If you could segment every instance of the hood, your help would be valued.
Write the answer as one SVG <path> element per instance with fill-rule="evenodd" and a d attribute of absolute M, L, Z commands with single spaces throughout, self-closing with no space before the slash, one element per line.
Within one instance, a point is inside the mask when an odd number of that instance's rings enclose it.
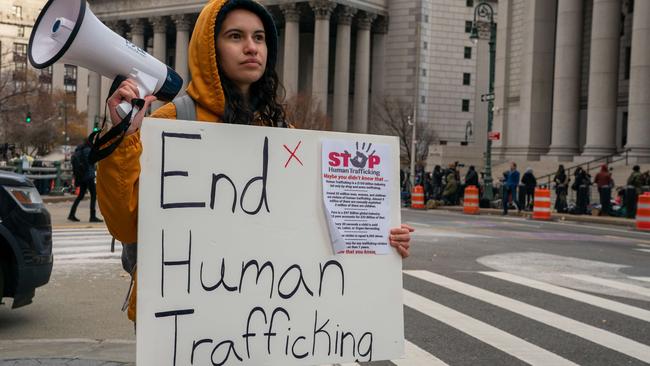
<path fill-rule="evenodd" d="M 608 172 L 609 170 L 607 165 L 603 164 L 602 166 L 601 164 L 601 172 Z"/>
<path fill-rule="evenodd" d="M 0 170 L 0 185 L 5 186 L 19 186 L 34 187 L 30 180 L 25 177 L 24 175 L 18 174 L 11 172 Z"/>
<path fill-rule="evenodd" d="M 271 16 L 263 6 L 252 0 L 211 0 L 205 5 L 198 18 L 189 45 L 188 61 L 191 79 L 186 90 L 198 106 L 198 114 L 201 120 L 222 120 L 225 108 L 225 97 L 218 71 L 217 63 L 216 40 L 215 34 L 218 20 L 222 21 L 224 16 L 219 16 L 222 12 L 225 14 L 231 10 L 238 8 L 243 8 L 253 12 L 261 18 L 265 28 L 268 49 L 267 68 L 274 68 L 277 56 L 277 44 L 278 40 L 277 31 Z"/>

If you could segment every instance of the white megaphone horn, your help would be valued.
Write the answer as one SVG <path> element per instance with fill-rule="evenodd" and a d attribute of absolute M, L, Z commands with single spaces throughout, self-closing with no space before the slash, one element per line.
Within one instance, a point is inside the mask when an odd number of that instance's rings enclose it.
<path fill-rule="evenodd" d="M 113 80 L 118 76 L 133 78 L 138 86 L 140 98 L 154 94 L 160 101 L 171 101 L 181 89 L 183 80 L 176 72 L 132 43 L 110 30 L 93 14 L 85 0 L 49 0 L 39 15 L 32 31 L 28 49 L 28 56 L 31 64 L 38 69 L 43 69 L 57 62 L 62 62 L 83 67 Z M 132 109 L 132 105 L 124 100 L 117 109 L 119 115 L 124 119 Z M 137 113 L 135 109 L 133 115 Z"/>

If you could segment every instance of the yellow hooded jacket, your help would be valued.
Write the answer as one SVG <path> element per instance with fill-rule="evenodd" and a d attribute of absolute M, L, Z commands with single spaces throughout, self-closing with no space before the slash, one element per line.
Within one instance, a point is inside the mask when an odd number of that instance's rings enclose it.
<path fill-rule="evenodd" d="M 99 162 L 97 172 L 97 196 L 101 211 L 109 231 L 114 238 L 126 245 L 137 243 L 138 190 L 139 184 L 140 164 L 139 160 L 142 150 L 139 131 L 126 137 L 113 153 Z M 222 122 L 225 106 L 225 98 L 218 71 L 215 38 L 215 30 L 217 17 L 225 4 L 236 2 L 238 0 L 210 0 L 200 13 L 189 46 L 189 69 L 192 78 L 185 92 L 195 101 L 197 121 Z M 168 103 L 153 113 L 150 117 L 173 119 L 177 117 L 174 103 Z M 130 298 L 128 314 L 130 320 L 135 320 L 135 285 Z"/>

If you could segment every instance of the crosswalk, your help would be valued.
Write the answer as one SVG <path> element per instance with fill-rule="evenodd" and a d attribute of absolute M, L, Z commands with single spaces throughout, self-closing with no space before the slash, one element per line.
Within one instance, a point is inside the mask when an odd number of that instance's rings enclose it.
<path fill-rule="evenodd" d="M 62 266 L 86 264 L 119 263 L 121 254 L 121 248 L 118 241 L 116 245 L 115 252 L 110 252 L 112 237 L 106 228 L 95 228 L 89 229 L 57 229 L 53 230 L 53 245 L 54 267 Z"/>
<path fill-rule="evenodd" d="M 601 274 L 559 273 L 559 277 L 575 282 L 575 288 L 566 285 L 503 271 L 470 271 L 460 275 L 455 272 L 438 273 L 424 270 L 405 270 L 403 297 L 405 312 L 405 358 L 378 364 L 402 366 L 435 366 L 475 364 L 484 365 L 500 364 L 561 365 L 579 365 L 650 364 L 650 277 L 621 275 L 615 278 Z M 121 248 L 118 243 L 115 253 L 110 252 L 111 235 L 104 229 L 54 230 L 53 239 L 55 266 L 85 263 L 119 263 Z M 468 344 L 459 348 L 470 351 L 474 344 L 479 344 L 505 361 L 495 362 L 473 362 L 446 351 L 445 337 L 430 337 L 441 330 L 450 329 L 457 333 L 454 340 L 465 340 Z M 579 290 L 584 282 L 628 294 L 632 300 Z M 506 326 L 503 318 L 510 318 L 516 326 Z M 339 366 L 358 366 L 369 364 L 352 362 Z M 488 358 L 481 352 L 480 360 Z M 461 300 L 450 301 L 450 296 Z M 594 313 L 594 317 L 581 315 Z M 576 344 L 575 349 L 569 344 Z"/>

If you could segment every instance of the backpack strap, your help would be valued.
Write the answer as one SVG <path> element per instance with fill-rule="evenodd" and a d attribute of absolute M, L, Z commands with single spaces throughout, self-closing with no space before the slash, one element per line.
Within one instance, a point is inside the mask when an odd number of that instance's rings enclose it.
<path fill-rule="evenodd" d="M 196 121 L 196 113 L 194 100 L 188 95 L 186 93 L 185 95 L 179 96 L 173 99 L 172 103 L 175 105 L 176 111 L 176 118 L 180 120 Z"/>

